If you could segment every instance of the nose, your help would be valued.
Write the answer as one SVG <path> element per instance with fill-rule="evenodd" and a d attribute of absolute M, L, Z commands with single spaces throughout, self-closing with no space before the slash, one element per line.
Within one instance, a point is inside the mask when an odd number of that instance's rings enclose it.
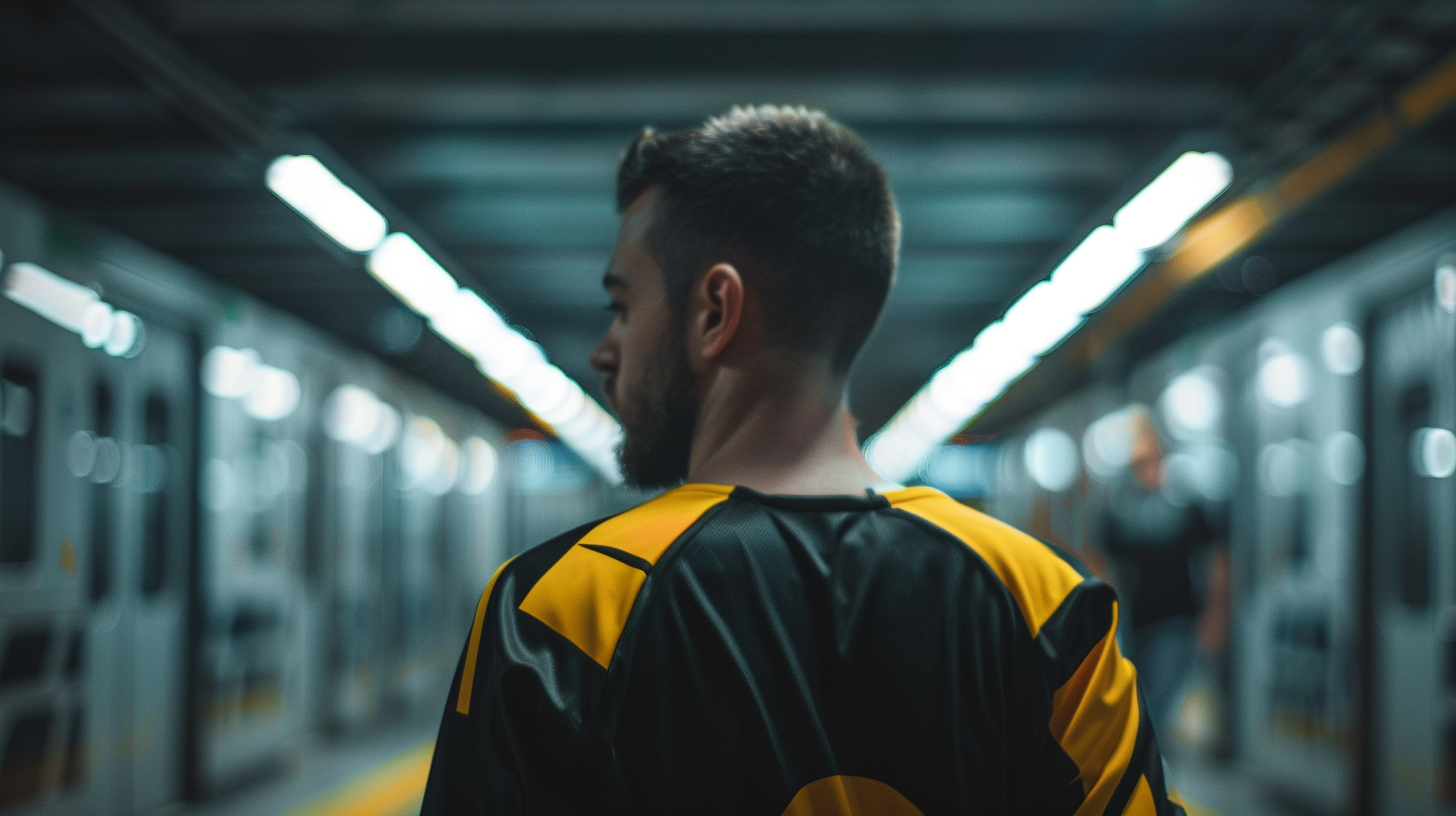
<path fill-rule="evenodd" d="M 608 376 L 614 376 L 617 372 L 619 357 L 616 345 L 613 341 L 609 332 L 598 343 L 591 353 L 589 359 L 590 366 L 597 371 Z"/>

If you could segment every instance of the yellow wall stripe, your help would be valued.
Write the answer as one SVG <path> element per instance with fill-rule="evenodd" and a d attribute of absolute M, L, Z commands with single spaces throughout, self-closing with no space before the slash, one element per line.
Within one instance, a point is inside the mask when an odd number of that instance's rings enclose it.
<path fill-rule="evenodd" d="M 1034 637 L 1039 633 L 1041 627 L 1082 579 L 1076 570 L 1036 540 L 1012 527 L 961 504 L 937 490 L 926 487 L 913 487 L 884 494 L 891 505 L 924 519 L 957 537 L 970 547 L 990 566 L 1015 600 Z"/>
<path fill-rule="evenodd" d="M 480 640 L 489 599 L 497 580 L 512 559 L 507 559 L 495 572 L 489 580 L 478 602 L 467 647 L 457 702 L 457 711 L 462 714 L 469 714 Z"/>
<path fill-rule="evenodd" d="M 607 669 L 636 598 L 646 578 L 646 573 L 601 552 L 575 545 L 542 576 L 518 607 L 572 642 L 601 666 Z M 613 547 L 655 564 L 671 545 L 705 512 L 728 498 L 734 488 L 722 485 L 688 484 L 668 492 L 640 506 L 600 523 L 577 543 Z"/>
<path fill-rule="evenodd" d="M 1052 735 L 1080 770 L 1086 797 L 1076 816 L 1102 815 L 1129 765 L 1138 736 L 1140 713 L 1136 690 L 1136 673 L 1132 664 L 1121 655 L 1115 640 L 1118 614 L 1115 606 L 1113 620 L 1108 633 L 1088 655 L 1075 673 L 1053 696 L 1053 713 L 1049 725 Z"/>
<path fill-rule="evenodd" d="M 290 812 L 285 816 L 399 816 L 418 811 L 428 776 L 433 750 L 433 741 L 429 741 L 410 750 L 370 772 Z"/>
<path fill-rule="evenodd" d="M 1397 96 L 1395 107 L 1408 127 L 1423 124 L 1438 112 L 1456 96 L 1456 54 L 1452 54 L 1436 67 L 1406 88 Z"/>

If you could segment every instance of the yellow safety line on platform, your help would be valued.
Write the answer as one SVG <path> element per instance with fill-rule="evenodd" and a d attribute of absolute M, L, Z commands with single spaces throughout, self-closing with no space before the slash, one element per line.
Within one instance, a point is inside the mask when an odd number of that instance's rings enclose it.
<path fill-rule="evenodd" d="M 431 740 L 409 750 L 372 771 L 353 780 L 301 807 L 288 812 L 285 816 L 403 816 L 417 811 L 423 794 L 435 743 Z"/>

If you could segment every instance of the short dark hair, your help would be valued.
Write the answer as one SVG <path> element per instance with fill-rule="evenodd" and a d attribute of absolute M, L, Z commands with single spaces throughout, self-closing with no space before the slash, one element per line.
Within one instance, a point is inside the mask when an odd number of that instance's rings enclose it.
<path fill-rule="evenodd" d="M 819 111 L 798 107 L 737 107 L 694 130 L 663 134 L 647 127 L 628 146 L 617 173 L 617 207 L 622 212 L 648 190 L 658 189 L 660 197 L 645 241 L 663 271 L 670 303 L 681 307 L 694 283 L 716 262 L 733 262 L 764 304 L 770 339 L 787 349 L 826 356 L 835 374 L 845 374 L 874 326 L 893 281 L 899 246 L 899 222 L 886 174 L 853 132 Z"/>

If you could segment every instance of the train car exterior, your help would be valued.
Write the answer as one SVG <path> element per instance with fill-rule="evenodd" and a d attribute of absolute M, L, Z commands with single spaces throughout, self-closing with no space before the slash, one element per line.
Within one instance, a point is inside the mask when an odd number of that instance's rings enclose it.
<path fill-rule="evenodd" d="M 1002 467 L 987 506 L 1032 531 L 1056 537 L 1055 517 L 1036 508 L 1077 504 L 1062 515 L 1094 517 L 1105 512 L 1105 492 L 1086 489 L 1090 481 L 1119 477 L 1098 463 L 1098 434 L 1125 404 L 1147 404 L 1168 447 L 1170 469 L 1192 488 L 1188 496 L 1223 507 L 1233 566 L 1233 636 L 1229 650 L 1210 665 L 1216 724 L 1204 747 L 1227 752 L 1272 790 L 1312 811 L 1333 814 L 1355 807 L 1379 814 L 1445 813 L 1456 799 L 1456 732 L 1447 713 L 1453 689 L 1451 624 L 1456 597 L 1456 518 L 1451 475 L 1456 468 L 1456 317 L 1456 212 L 1447 212 L 1307 276 L 1219 326 L 1188 337 L 1142 362 L 1123 379 L 1070 398 L 1002 439 Z M 1048 429 L 1080 438 L 1082 476 L 1049 488 L 1030 473 L 1036 462 L 1026 452 Z M 1165 742 L 1200 741 L 1198 706 L 1185 704 L 1178 734 L 1161 735 Z"/>
<path fill-rule="evenodd" d="M 0 187 L 0 245 L 8 297 L 0 298 L 0 814 L 135 814 L 234 789 L 293 762 L 310 746 L 398 722 L 434 722 L 482 587 L 495 567 L 511 553 L 626 502 L 551 442 L 532 437 L 555 458 L 529 479 L 513 472 L 523 455 L 501 425 L 282 314 L 133 243 L 58 216 L 24 191 Z M 101 335 L 65 317 L 77 304 L 110 317 Z M 543 518 L 533 500 L 555 508 Z"/>

